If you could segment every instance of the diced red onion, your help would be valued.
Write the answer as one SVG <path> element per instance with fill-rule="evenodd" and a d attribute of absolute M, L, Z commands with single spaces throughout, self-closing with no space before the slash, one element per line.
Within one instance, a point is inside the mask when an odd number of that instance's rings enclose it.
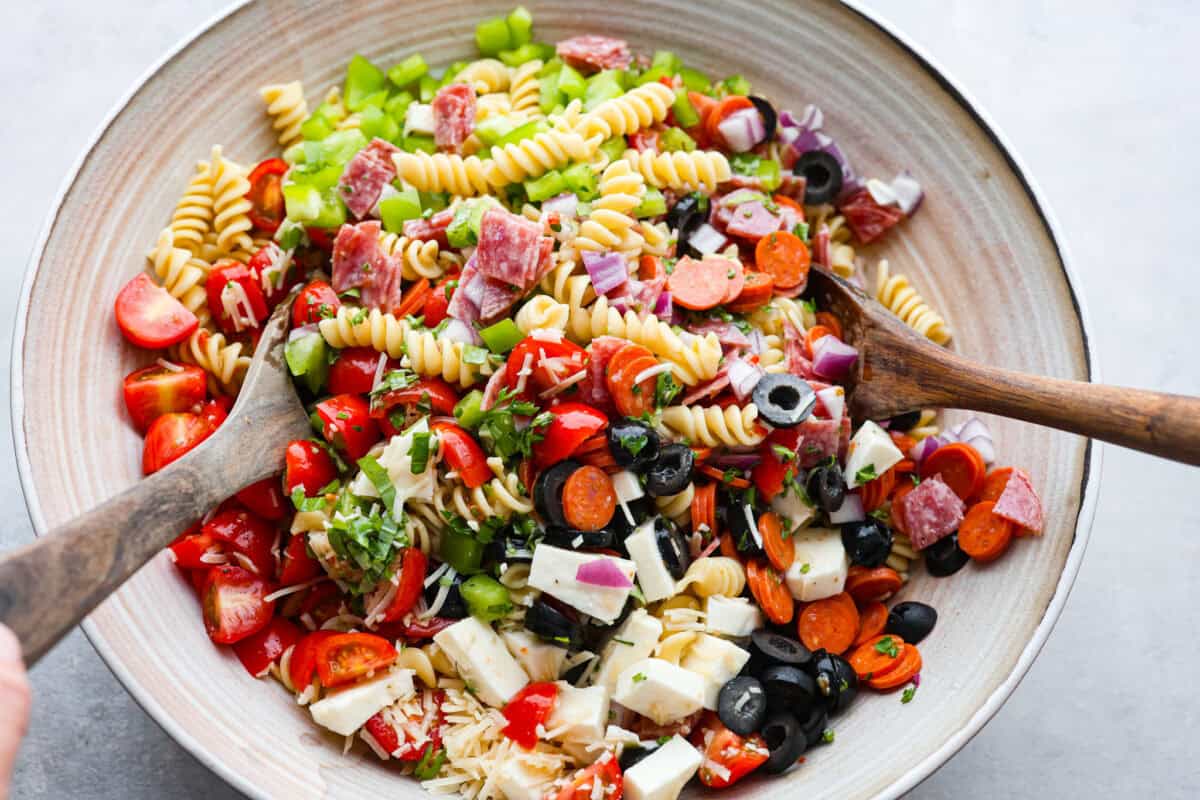
<path fill-rule="evenodd" d="M 734 112 L 721 121 L 718 125 L 719 132 L 731 151 L 736 153 L 747 152 L 762 141 L 766 135 L 765 124 L 760 112 L 754 108 L 746 108 Z"/>
<path fill-rule="evenodd" d="M 943 434 L 952 440 L 969 444 L 976 449 L 987 464 L 995 462 L 995 451 L 994 442 L 991 432 L 983 421 L 977 417 L 973 416 L 962 423 L 951 428 Z"/>
<path fill-rule="evenodd" d="M 831 419 L 840 421 L 845 411 L 845 394 L 843 388 L 838 386 L 832 386 L 816 392 L 816 395 L 828 413 Z"/>
<path fill-rule="evenodd" d="M 578 196 L 571 192 L 566 192 L 550 198 L 544 201 L 541 206 L 542 213 L 550 212 L 557 213 L 563 216 L 575 218 L 577 215 L 579 201 Z"/>
<path fill-rule="evenodd" d="M 664 320 L 669 320 L 673 314 L 673 310 L 672 297 L 670 292 L 665 291 L 660 294 L 655 303 L 653 310 L 654 315 Z"/>
<path fill-rule="evenodd" d="M 829 519 L 832 524 L 841 524 L 865 520 L 866 516 L 861 497 L 857 494 L 846 494 L 840 508 L 836 511 L 830 512 Z"/>
<path fill-rule="evenodd" d="M 625 283 L 628 279 L 628 268 L 624 257 L 619 253 L 608 251 L 601 253 L 586 250 L 583 254 L 584 265 L 591 279 L 593 290 L 598 294 L 606 294 Z"/>
<path fill-rule="evenodd" d="M 688 238 L 688 244 L 703 255 L 708 255 L 716 252 L 725 246 L 728 240 L 724 235 L 708 223 L 701 223 Z"/>
<path fill-rule="evenodd" d="M 913 460 L 919 464 L 933 452 L 945 443 L 940 436 L 930 436 L 921 440 L 909 450 L 909 455 Z"/>
<path fill-rule="evenodd" d="M 765 352 L 768 348 L 765 336 L 757 327 L 752 329 L 748 337 L 750 342 L 749 349 L 751 353 L 759 355 Z"/>
<path fill-rule="evenodd" d="M 821 131 L 823 124 L 823 114 L 815 105 L 808 105 L 799 118 L 788 111 L 781 111 L 778 120 L 780 138 L 789 144 L 797 155 L 814 150 L 820 150 L 832 156 L 842 168 L 843 178 L 842 196 L 844 196 L 862 187 L 863 183 L 850 166 L 848 160 L 833 139 Z"/>
<path fill-rule="evenodd" d="M 821 377 L 833 380 L 843 379 L 859 359 L 857 349 L 843 342 L 833 335 L 822 336 L 813 346 L 814 350 L 813 372 Z"/>
<path fill-rule="evenodd" d="M 739 401 L 744 402 L 752 393 L 760 380 L 764 377 L 765 373 L 760 367 L 751 364 L 739 358 L 728 361 L 728 374 L 731 388 Z"/>
<path fill-rule="evenodd" d="M 623 316 L 632 308 L 631 302 L 633 297 L 624 294 L 623 296 L 615 298 L 610 301 L 610 306 Z"/>
<path fill-rule="evenodd" d="M 761 460 L 761 454 L 755 453 L 723 453 L 714 457 L 711 462 L 717 466 L 742 470 L 750 469 L 757 465 Z"/>
<path fill-rule="evenodd" d="M 906 216 L 911 216 L 920 205 L 924 197 L 922 185 L 906 170 L 898 174 L 893 180 L 890 185 L 892 192 L 896 198 L 899 206 Z"/>
<path fill-rule="evenodd" d="M 313 333 L 319 333 L 319 325 L 316 323 L 309 323 L 302 326 L 292 329 L 289 333 L 287 340 L 289 343 Z"/>
<path fill-rule="evenodd" d="M 605 557 L 582 564 L 577 568 L 576 580 L 581 583 L 608 588 L 630 588 L 633 584 L 627 575 L 614 563 L 609 558 Z"/>
<path fill-rule="evenodd" d="M 474 327 L 458 319 L 448 318 L 448 323 L 438 338 L 454 342 L 479 346 L 483 341 Z"/>

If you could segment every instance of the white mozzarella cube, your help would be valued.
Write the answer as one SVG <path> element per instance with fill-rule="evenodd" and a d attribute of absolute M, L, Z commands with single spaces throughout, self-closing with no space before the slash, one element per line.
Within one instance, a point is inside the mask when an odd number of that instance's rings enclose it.
<path fill-rule="evenodd" d="M 718 697 L 721 687 L 740 672 L 751 656 L 748 651 L 729 641 L 702 632 L 687 650 L 679 666 L 700 676 L 704 682 L 703 707 L 709 710 L 716 710 Z"/>
<path fill-rule="evenodd" d="M 624 796 L 631 800 L 676 800 L 683 788 L 699 768 L 703 760 L 699 751 L 678 734 L 624 773 Z"/>
<path fill-rule="evenodd" d="M 581 742 L 562 742 L 561 749 L 581 766 L 591 765 L 607 752 L 614 751 L 618 744 L 626 746 L 637 746 L 640 742 L 640 737 L 631 731 L 610 724 L 607 727 L 602 741 Z"/>
<path fill-rule="evenodd" d="M 558 695 L 550 716 L 544 726 L 554 741 L 595 742 L 603 737 L 609 714 L 609 692 L 602 686 L 593 686 L 585 688 L 577 688 L 564 681 L 558 681 Z"/>
<path fill-rule="evenodd" d="M 642 497 L 646 494 L 636 474 L 627 469 L 610 476 L 617 498 L 622 502 L 629 503 Z"/>
<path fill-rule="evenodd" d="M 561 672 L 567 653 L 565 648 L 545 642 L 526 629 L 505 630 L 499 633 L 509 651 L 532 681 L 537 682 L 555 681 Z"/>
<path fill-rule="evenodd" d="M 577 552 L 541 543 L 535 549 L 527 585 L 546 593 L 586 614 L 608 623 L 615 621 L 623 609 L 632 588 L 636 570 L 634 562 L 626 559 L 600 554 Z M 576 578 L 580 566 L 607 560 L 628 578 L 628 587 L 610 587 L 581 582 Z"/>
<path fill-rule="evenodd" d="M 866 481 L 859 481 L 858 476 L 863 470 L 870 468 L 875 476 L 881 475 L 905 457 L 894 443 L 888 433 L 875 423 L 869 420 L 864 422 L 852 438 L 849 444 L 844 471 L 844 475 L 848 488 L 854 488 Z"/>
<path fill-rule="evenodd" d="M 495 783 L 507 800 L 543 800 L 553 776 L 546 771 L 537 769 L 526 759 L 514 756 L 506 759 L 500 764 L 495 776 Z"/>
<path fill-rule="evenodd" d="M 483 703 L 500 708 L 529 682 L 528 676 L 509 652 L 502 640 L 490 626 L 473 617 L 468 617 L 437 633 L 433 638 L 454 664 L 460 675 Z"/>
<path fill-rule="evenodd" d="M 785 490 L 773 498 L 770 504 L 773 511 L 780 517 L 785 530 L 790 531 L 805 526 L 814 518 L 816 511 L 814 507 L 806 503 L 798 493 L 785 486 Z"/>
<path fill-rule="evenodd" d="M 435 134 L 435 122 L 432 104 L 412 103 L 406 108 L 404 131 L 404 135 L 407 136 L 413 133 L 432 136 Z"/>
<path fill-rule="evenodd" d="M 607 642 L 601 653 L 599 666 L 593 676 L 592 681 L 594 685 L 603 686 L 611 693 L 615 692 L 618 675 L 632 663 L 650 657 L 663 632 L 663 623 L 643 609 L 638 609 L 633 612 Z"/>
<path fill-rule="evenodd" d="M 798 532 L 792 538 L 794 545 L 794 560 L 785 577 L 789 589 L 795 598 L 803 602 L 810 602 L 838 594 L 843 590 L 849 566 L 849 559 L 843 546 L 840 531 L 836 529 L 813 528 Z"/>
<path fill-rule="evenodd" d="M 626 549 L 636 565 L 638 583 L 647 602 L 654 602 L 674 596 L 676 582 L 665 564 L 656 540 L 654 519 L 650 519 L 640 525 L 625 540 Z"/>
<path fill-rule="evenodd" d="M 815 393 L 827 411 L 830 418 L 839 422 L 844 414 L 845 410 L 845 395 L 844 388 L 840 386 L 830 386 Z"/>
<path fill-rule="evenodd" d="M 651 719 L 661 725 L 683 718 L 697 711 L 704 706 L 705 692 L 705 681 L 700 675 L 662 659 L 648 658 L 629 664 L 618 677 L 613 700 L 623 706 Z"/>
<path fill-rule="evenodd" d="M 401 699 L 410 696 L 415 692 L 412 670 L 395 669 L 369 681 L 331 692 L 325 697 L 309 706 L 315 722 L 333 732 L 342 735 L 351 735 L 377 713 Z"/>
<path fill-rule="evenodd" d="M 745 598 L 739 597 L 732 598 L 719 595 L 714 595 L 707 598 L 705 612 L 706 625 L 710 633 L 731 638 L 745 638 L 764 626 L 763 616 L 758 606 Z"/>

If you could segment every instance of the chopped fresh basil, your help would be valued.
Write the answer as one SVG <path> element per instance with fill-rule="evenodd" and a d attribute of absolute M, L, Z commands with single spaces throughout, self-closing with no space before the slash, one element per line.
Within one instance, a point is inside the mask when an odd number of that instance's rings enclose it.
<path fill-rule="evenodd" d="M 869 464 L 858 470 L 855 475 L 855 482 L 860 485 L 861 485 L 876 479 L 878 477 L 874 464 Z"/>

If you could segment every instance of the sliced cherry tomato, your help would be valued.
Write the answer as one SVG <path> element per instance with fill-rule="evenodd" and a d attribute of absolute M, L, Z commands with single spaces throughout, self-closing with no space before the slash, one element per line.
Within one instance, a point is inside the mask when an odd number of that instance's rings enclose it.
<path fill-rule="evenodd" d="M 802 435 L 797 428 L 782 428 L 773 430 L 764 441 L 759 450 L 760 460 L 752 469 L 751 477 L 761 496 L 766 501 L 770 501 L 783 490 L 788 479 L 796 476 L 798 469 L 798 458 L 796 454 L 801 444 Z"/>
<path fill-rule="evenodd" d="M 297 534 L 292 536 L 282 554 L 279 573 L 279 585 L 284 586 L 294 586 L 316 578 L 321 572 L 320 564 L 308 552 L 306 540 L 306 536 L 302 534 Z"/>
<path fill-rule="evenodd" d="M 410 642 L 415 642 L 430 639 L 439 632 L 459 621 L 455 619 L 435 616 L 421 620 L 416 620 L 398 625 L 388 626 L 392 628 L 397 628 L 401 637 Z"/>
<path fill-rule="evenodd" d="M 450 468 L 457 471 L 466 486 L 470 488 L 477 488 L 490 480 L 494 476 L 487 464 L 487 457 L 482 448 L 468 432 L 456 424 L 445 422 L 437 422 L 431 428 L 439 437 L 443 455 Z"/>
<path fill-rule="evenodd" d="M 249 511 L 243 510 L 227 510 L 214 515 L 202 528 L 202 533 L 227 544 L 232 550 L 245 556 L 253 566 L 257 576 L 272 577 L 275 572 L 275 565 L 272 551 L 276 530 L 270 523 Z"/>
<path fill-rule="evenodd" d="M 228 409 L 231 403 L 228 398 L 216 398 L 201 405 L 197 412 L 212 428 L 215 432 L 228 418 Z"/>
<path fill-rule="evenodd" d="M 143 471 L 145 475 L 150 475 L 179 458 L 198 445 L 212 434 L 215 429 L 208 420 L 198 414 L 186 413 L 166 413 L 154 421 L 146 435 L 143 445 Z"/>
<path fill-rule="evenodd" d="M 387 357 L 371 347 L 350 347 L 340 351 L 330 369 L 328 381 L 328 391 L 332 394 L 365 394 L 371 391 L 379 365 L 380 357 Z M 387 359 L 385 369 L 395 369 L 398 365 L 392 359 Z"/>
<path fill-rule="evenodd" d="M 401 561 L 398 587 L 391 603 L 384 613 L 384 622 L 393 622 L 399 620 L 413 609 L 422 594 L 427 571 L 428 561 L 422 551 L 414 547 L 404 548 Z"/>
<path fill-rule="evenodd" d="M 434 286 L 432 292 L 426 297 L 423 310 L 424 324 L 428 327 L 435 327 L 446 318 L 450 299 L 459 282 L 459 275 L 455 275 L 444 278 Z"/>
<path fill-rule="evenodd" d="M 321 642 L 334 636 L 339 635 L 339 631 L 325 630 L 318 630 L 306 634 L 296 645 L 289 662 L 289 676 L 294 687 L 297 692 L 302 692 L 310 686 L 317 669 L 317 651 Z"/>
<path fill-rule="evenodd" d="M 288 513 L 287 500 L 284 496 L 280 487 L 280 476 L 273 476 L 249 485 L 235 495 L 236 499 L 259 516 L 267 520 L 276 521 L 282 520 Z"/>
<path fill-rule="evenodd" d="M 255 227 L 272 234 L 277 230 L 285 215 L 285 208 L 282 190 L 283 178 L 290 166 L 282 158 L 270 158 L 258 164 L 248 177 L 250 188 L 246 195 L 252 206 L 248 214 L 250 220 Z"/>
<path fill-rule="evenodd" d="M 576 402 L 565 402 L 554 407 L 552 420 L 545 430 L 544 438 L 533 445 L 533 454 L 540 467 L 545 468 L 565 459 L 572 453 L 588 438 L 607 427 L 608 420 L 605 414 L 590 406 Z"/>
<path fill-rule="evenodd" d="M 437 377 L 427 377 L 419 379 L 410 386 L 402 389 L 394 389 L 372 399 L 371 408 L 371 415 L 378 419 L 386 419 L 394 407 L 418 406 L 427 403 L 431 412 L 435 415 L 444 416 L 451 416 L 458 401 L 458 394 L 446 381 Z"/>
<path fill-rule="evenodd" d="M 288 648 L 296 644 L 303 636 L 301 629 L 291 622 L 281 617 L 273 617 L 267 625 L 256 633 L 234 644 L 235 655 L 250 674 L 255 677 L 263 677 Z"/>
<path fill-rule="evenodd" d="M 243 568 L 229 565 L 221 565 L 210 570 L 201 593 L 204 622 L 208 634 L 213 641 L 220 644 L 232 644 L 248 637 L 268 624 L 274 611 L 274 602 L 263 599 L 272 591 L 271 583 Z"/>
<path fill-rule="evenodd" d="M 364 456 L 381 437 L 381 433 L 375 420 L 370 416 L 368 403 L 360 396 L 355 394 L 339 394 L 320 403 L 316 407 L 317 413 L 323 423 L 323 432 L 326 440 L 343 451 L 351 460 L 355 461 Z"/>
<path fill-rule="evenodd" d="M 115 314 L 118 325 L 124 336 L 136 346 L 151 349 L 160 349 L 182 341 L 196 331 L 199 325 L 198 318 L 167 291 L 153 282 L 148 275 L 141 273 L 126 284 L 118 294 L 115 303 Z"/>
<path fill-rule="evenodd" d="M 232 260 L 225 260 L 217 264 L 209 274 L 206 283 L 208 306 L 218 326 L 228 335 L 259 328 L 268 315 L 269 311 L 259 280 L 248 266 Z"/>
<path fill-rule="evenodd" d="M 308 615 L 316 625 L 320 625 L 342 612 L 343 602 L 341 591 L 334 582 L 321 582 L 310 588 L 300 606 L 299 616 Z"/>
<path fill-rule="evenodd" d="M 323 319 L 335 317 L 341 305 L 341 301 L 329 283 L 319 280 L 315 280 L 308 283 L 299 293 L 293 305 L 293 327 L 301 327 L 307 324 L 319 323 Z"/>
<path fill-rule="evenodd" d="M 203 561 L 202 557 L 211 552 L 219 551 L 219 546 L 216 541 L 211 535 L 197 532 L 193 533 L 186 533 L 169 546 L 177 566 L 186 570 L 206 569 L 211 565 Z"/>
<path fill-rule="evenodd" d="M 206 374 L 201 368 L 191 365 L 182 365 L 177 369 L 170 369 L 156 364 L 132 372 L 124 379 L 123 392 L 126 406 L 138 430 L 145 432 L 155 419 L 166 413 L 188 411 L 204 401 L 206 394 Z"/>
<path fill-rule="evenodd" d="M 593 764 L 577 772 L 564 787 L 559 790 L 557 794 L 550 796 L 550 800 L 589 800 L 596 795 L 607 800 L 620 800 L 623 796 L 623 775 L 617 759 L 610 754 L 605 754 Z"/>
<path fill-rule="evenodd" d="M 397 652 L 387 640 L 377 635 L 366 633 L 346 633 L 323 639 L 317 646 L 316 668 L 323 686 L 332 687 L 352 682 L 368 674 L 390 666 L 396 660 Z"/>
<path fill-rule="evenodd" d="M 550 342 L 528 337 L 517 344 L 509 356 L 505 376 L 506 387 L 514 392 L 521 379 L 521 373 L 526 367 L 532 371 L 527 377 L 524 389 L 516 397 L 522 400 L 537 400 L 539 395 L 587 368 L 589 357 L 587 351 L 575 344 L 564 339 L 558 342 Z"/>
<path fill-rule="evenodd" d="M 257 250 L 247 263 L 247 267 L 260 287 L 267 305 L 272 308 L 283 300 L 300 279 L 299 266 L 294 260 L 285 258 L 283 250 L 275 242 L 270 242 Z"/>
<path fill-rule="evenodd" d="M 502 732 L 509 738 L 525 749 L 532 749 L 536 746 L 538 739 L 537 729 L 547 721 L 552 713 L 556 703 L 558 692 L 557 684 L 550 682 L 531 683 L 519 691 L 504 707 L 502 712 L 507 722 Z"/>
<path fill-rule="evenodd" d="M 290 496 L 297 486 L 303 486 L 306 496 L 313 497 L 337 477 L 337 469 L 331 456 L 322 446 L 312 441 L 304 440 L 294 440 L 287 446 L 285 453 L 284 491 Z"/>
<path fill-rule="evenodd" d="M 728 729 L 713 712 L 706 712 L 698 728 L 692 733 L 691 740 L 694 745 L 704 750 L 704 760 L 698 774 L 701 783 L 712 788 L 723 788 L 733 784 L 766 762 L 769 756 L 769 751 L 764 740 L 758 734 L 742 737 Z"/>

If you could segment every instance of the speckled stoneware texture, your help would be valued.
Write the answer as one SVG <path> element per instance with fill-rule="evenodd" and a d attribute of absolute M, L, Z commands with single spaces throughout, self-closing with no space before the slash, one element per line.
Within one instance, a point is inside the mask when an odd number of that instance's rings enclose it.
<path fill-rule="evenodd" d="M 121 376 L 150 360 L 121 341 L 111 306 L 119 287 L 138 271 L 197 160 L 220 142 L 230 157 L 250 163 L 275 152 L 257 86 L 302 78 L 312 103 L 341 77 L 346 60 L 357 51 L 385 66 L 419 49 L 435 65 L 472 56 L 474 23 L 510 7 L 510 2 L 258 0 L 231 12 L 178 50 L 130 96 L 82 159 L 34 257 L 18 321 L 13 379 L 14 427 L 29 508 L 40 533 L 118 492 L 139 478 L 140 438 L 128 423 L 120 398 Z M 638 49 L 671 48 L 710 74 L 745 73 L 758 91 L 795 110 L 812 101 L 825 111 L 826 125 L 861 173 L 888 178 L 905 167 L 919 177 L 929 194 L 919 213 L 863 255 L 872 262 L 883 254 L 912 278 L 953 327 L 957 350 L 995 365 L 1066 378 L 1090 378 L 1085 326 L 1045 211 L 999 142 L 949 83 L 882 26 L 844 4 L 788 0 L 726 0 L 702 3 L 647 0 L 594 4 L 527 1 L 543 41 L 589 31 L 625 37 Z M 897 695 L 867 696 L 835 723 L 837 744 L 811 752 L 805 764 L 782 779 L 749 781 L 726 793 L 730 797 L 895 797 L 932 772 L 989 719 L 1028 668 L 1057 617 L 1083 553 L 1099 469 L 1085 440 L 1027 425 L 991 419 L 1002 461 L 1027 466 L 1047 505 L 1046 536 L 1019 541 L 1001 562 L 936 581 L 919 570 L 901 596 L 930 602 L 941 611 L 937 630 L 923 645 L 922 689 L 908 706 Z M 213 647 L 204 634 L 195 595 L 163 555 L 154 560 L 88 620 L 86 630 L 115 673 L 168 732 L 239 789 L 254 797 L 414 797 L 422 790 L 369 756 L 341 754 L 341 743 L 321 734 L 278 685 L 251 679 L 228 651 Z"/>

